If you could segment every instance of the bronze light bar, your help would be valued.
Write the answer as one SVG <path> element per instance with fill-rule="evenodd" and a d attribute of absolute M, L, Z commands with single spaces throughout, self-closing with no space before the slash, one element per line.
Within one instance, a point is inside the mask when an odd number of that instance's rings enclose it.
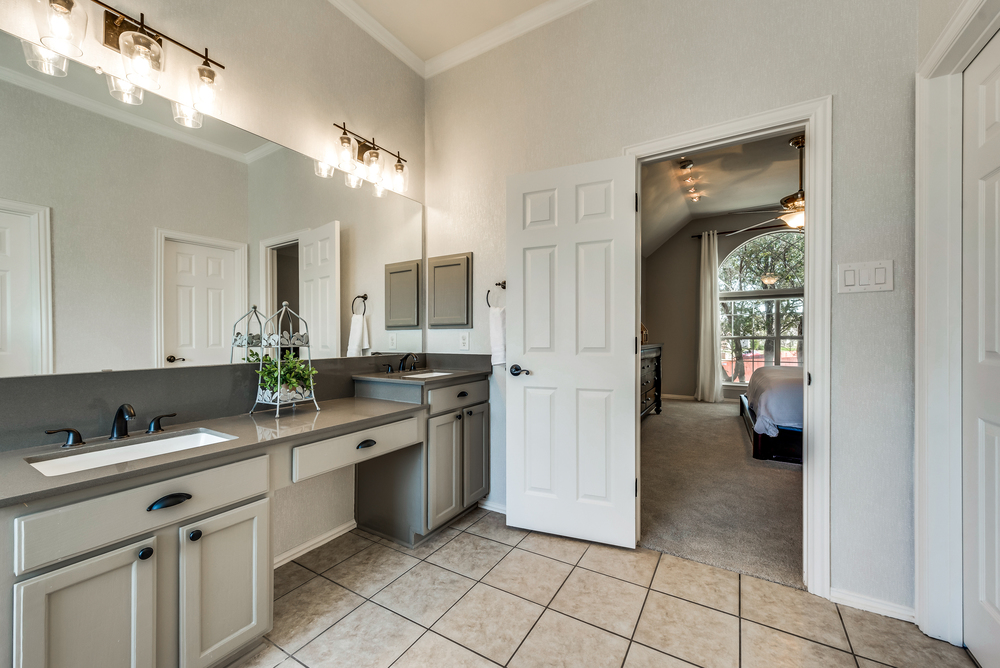
<path fill-rule="evenodd" d="M 348 129 L 347 130 L 346 123 L 340 124 L 334 123 L 333 125 L 344 132 L 349 134 L 358 140 L 358 148 L 359 155 L 363 155 L 362 147 L 367 147 L 384 152 L 389 155 L 396 157 L 398 161 L 405 163 L 408 160 L 401 158 L 400 153 L 394 153 L 378 145 L 373 138 L 370 140 Z"/>
<path fill-rule="evenodd" d="M 207 49 L 202 53 L 195 50 L 157 30 L 152 29 L 144 23 L 144 14 L 140 13 L 140 18 L 137 20 L 99 0 L 93 0 L 91 1 L 118 17 L 114 24 L 119 25 L 123 20 L 131 23 L 138 27 L 138 32 L 146 32 L 153 36 L 166 40 L 184 49 L 207 62 L 216 66 L 225 70 L 225 66 L 214 60 L 209 58 Z"/>

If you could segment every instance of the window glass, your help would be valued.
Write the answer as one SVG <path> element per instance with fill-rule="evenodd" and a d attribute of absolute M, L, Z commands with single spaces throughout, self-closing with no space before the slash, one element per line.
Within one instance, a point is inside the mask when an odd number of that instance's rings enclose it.
<path fill-rule="evenodd" d="M 804 233 L 788 231 L 780 231 L 754 237 L 732 252 L 723 262 L 719 270 L 719 292 L 733 292 L 765 289 L 770 288 L 800 288 L 804 286 Z M 760 278 L 765 274 L 776 274 L 777 282 L 772 286 L 765 285 Z"/>

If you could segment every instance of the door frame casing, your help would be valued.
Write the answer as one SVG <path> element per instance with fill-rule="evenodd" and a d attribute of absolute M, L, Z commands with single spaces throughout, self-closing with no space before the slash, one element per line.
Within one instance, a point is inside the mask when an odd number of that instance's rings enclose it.
<path fill-rule="evenodd" d="M 263 239 L 259 243 L 259 309 L 265 318 L 277 311 L 276 296 L 276 289 L 274 272 L 276 267 L 275 262 L 275 252 L 277 248 L 298 242 L 302 235 L 310 231 L 308 228 Z"/>
<path fill-rule="evenodd" d="M 163 328 L 165 320 L 163 312 L 164 301 L 163 297 L 164 281 L 163 274 L 165 245 L 167 241 L 173 241 L 233 251 L 235 258 L 236 288 L 236 308 L 238 317 L 247 311 L 248 291 L 248 244 L 159 228 L 154 228 L 155 244 L 154 268 L 155 274 L 154 313 L 154 353 L 155 357 L 154 368 L 165 368 L 164 351 L 164 335 Z"/>
<path fill-rule="evenodd" d="M 27 217 L 29 221 L 31 254 L 30 259 L 30 271 L 36 283 L 37 293 L 33 295 L 34 313 L 38 320 L 39 349 L 37 361 L 40 375 L 54 373 L 53 329 L 52 324 L 53 315 L 51 241 L 51 208 L 12 200 L 0 199 L 0 212 L 6 212 L 14 215 Z"/>
<path fill-rule="evenodd" d="M 963 642 L 962 445 L 962 198 L 963 71 L 1000 28 L 1000 0 L 964 0 L 950 19 L 918 69 L 916 77 L 915 174 L 915 400 L 914 416 L 915 621 L 925 634 L 962 646 Z"/>
<path fill-rule="evenodd" d="M 812 383 L 804 385 L 803 516 L 803 578 L 810 593 L 831 599 L 830 444 L 832 254 L 831 246 L 832 184 L 832 97 L 828 96 L 656 140 L 626 147 L 623 153 L 637 156 L 637 171 L 645 163 L 676 157 L 686 153 L 763 139 L 804 128 L 808 147 L 804 157 L 804 189 L 807 193 L 806 210 L 810 233 L 806 237 L 806 258 L 805 369 L 812 375 Z"/>

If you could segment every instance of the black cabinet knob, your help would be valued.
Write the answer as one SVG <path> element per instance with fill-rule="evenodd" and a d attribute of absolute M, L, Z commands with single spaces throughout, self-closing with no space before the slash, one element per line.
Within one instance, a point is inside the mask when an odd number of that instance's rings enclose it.
<path fill-rule="evenodd" d="M 189 533 L 189 539 L 193 542 L 198 541 L 203 535 L 201 530 L 194 530 Z"/>
<path fill-rule="evenodd" d="M 138 557 L 141 560 L 146 560 L 150 558 L 154 553 L 153 548 L 149 547 L 145 547 L 139 550 Z"/>
<path fill-rule="evenodd" d="M 462 418 L 462 414 L 460 413 L 456 415 L 456 419 L 459 420 L 463 419 Z"/>
<path fill-rule="evenodd" d="M 467 415 L 470 416 L 474 415 L 472 414 L 474 413 L 470 410 L 471 411 L 467 411 Z"/>

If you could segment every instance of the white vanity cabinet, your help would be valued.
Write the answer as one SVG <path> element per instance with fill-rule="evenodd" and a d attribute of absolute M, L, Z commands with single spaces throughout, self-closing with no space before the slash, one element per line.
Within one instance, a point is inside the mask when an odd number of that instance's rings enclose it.
<path fill-rule="evenodd" d="M 267 631 L 271 622 L 272 570 L 269 547 L 269 510 L 267 498 L 181 527 L 179 532 L 180 546 L 179 554 L 180 592 L 179 610 L 180 628 L 180 665 L 186 668 L 205 668 Z"/>
<path fill-rule="evenodd" d="M 157 560 L 156 539 L 152 538 L 67 566 L 14 585 L 14 668 L 50 668 L 107 667 L 152 668 L 155 664 Z"/>
<path fill-rule="evenodd" d="M 269 502 L 266 497 L 269 481 L 268 459 L 265 455 L 15 518 L 15 570 L 30 577 L 14 584 L 14 667 L 19 668 L 140 668 L 172 664 L 181 668 L 207 668 L 264 634 L 270 628 L 273 567 L 270 551 Z M 52 569 L 34 576 L 30 573 L 43 568 Z"/>

